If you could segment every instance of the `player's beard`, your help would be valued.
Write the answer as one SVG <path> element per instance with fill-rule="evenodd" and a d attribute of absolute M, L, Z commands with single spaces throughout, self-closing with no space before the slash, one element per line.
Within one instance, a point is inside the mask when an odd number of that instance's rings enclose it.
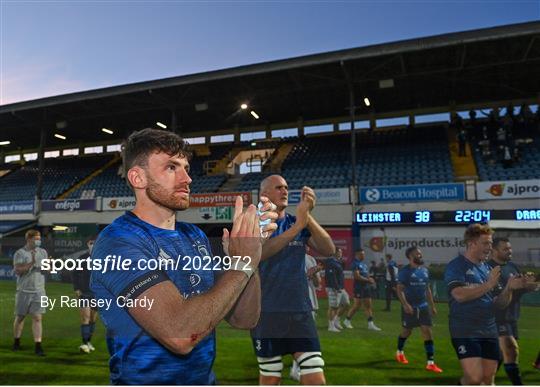
<path fill-rule="evenodd" d="M 423 265 L 424 263 L 423 258 L 413 258 L 413 262 L 417 265 Z"/>
<path fill-rule="evenodd" d="M 189 193 L 187 201 L 175 196 L 175 191 L 169 191 L 149 177 L 149 183 L 145 191 L 149 199 L 155 203 L 171 210 L 178 211 L 184 210 L 189 208 Z"/>

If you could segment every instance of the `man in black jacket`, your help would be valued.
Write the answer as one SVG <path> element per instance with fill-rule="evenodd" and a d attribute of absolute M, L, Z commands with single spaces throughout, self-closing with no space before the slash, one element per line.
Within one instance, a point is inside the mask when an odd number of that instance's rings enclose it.
<path fill-rule="evenodd" d="M 95 325 L 97 317 L 97 308 L 91 306 L 94 295 L 89 286 L 91 272 L 86 265 L 79 265 L 83 270 L 74 270 L 72 273 L 73 284 L 75 292 L 79 300 L 87 301 L 85 306 L 80 308 L 81 328 L 82 343 L 79 347 L 80 352 L 89 353 L 95 350 L 94 346 L 90 342 L 95 329 Z M 90 255 L 97 236 L 92 236 L 87 241 L 88 252 L 87 250 L 76 259 L 78 260 L 86 260 Z M 79 306 L 84 303 L 79 302 Z"/>

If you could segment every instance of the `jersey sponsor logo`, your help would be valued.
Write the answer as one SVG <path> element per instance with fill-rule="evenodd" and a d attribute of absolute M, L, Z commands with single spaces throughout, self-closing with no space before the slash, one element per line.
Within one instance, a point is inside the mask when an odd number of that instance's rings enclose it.
<path fill-rule="evenodd" d="M 467 352 L 465 345 L 460 345 L 458 348 L 458 353 L 462 355 L 466 354 Z"/>
<path fill-rule="evenodd" d="M 289 242 L 288 246 L 304 246 L 304 245 L 303 241 L 298 241 L 294 240 L 290 242 Z"/>
<path fill-rule="evenodd" d="M 474 276 L 475 274 L 473 270 L 472 269 L 468 269 L 465 274 L 468 275 L 472 275 Z"/>

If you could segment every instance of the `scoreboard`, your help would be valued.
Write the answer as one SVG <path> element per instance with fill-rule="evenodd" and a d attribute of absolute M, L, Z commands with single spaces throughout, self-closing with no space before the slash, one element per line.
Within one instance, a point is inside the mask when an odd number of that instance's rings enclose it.
<path fill-rule="evenodd" d="M 540 221 L 540 208 L 535 208 L 531 209 L 489 210 L 483 209 L 463 210 L 441 211 L 431 211 L 425 210 L 406 212 L 393 211 L 365 212 L 358 211 L 355 215 L 355 223 L 361 226 L 366 225 L 434 225 L 441 224 L 441 225 L 481 223 L 486 223 L 493 220 L 528 221 Z"/>

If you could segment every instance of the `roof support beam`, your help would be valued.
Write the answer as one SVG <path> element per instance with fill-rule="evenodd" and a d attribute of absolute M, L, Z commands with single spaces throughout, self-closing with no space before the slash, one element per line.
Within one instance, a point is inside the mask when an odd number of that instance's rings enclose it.
<path fill-rule="evenodd" d="M 522 61 L 526 61 L 528 57 L 530 51 L 536 40 L 536 36 L 532 36 L 525 52 L 523 56 Z"/>
<path fill-rule="evenodd" d="M 405 62 L 403 54 L 399 54 L 399 58 L 401 66 L 402 75 L 405 76 L 407 75 L 407 71 Z"/>
<path fill-rule="evenodd" d="M 462 49 L 460 63 L 460 64 L 459 68 L 463 70 L 465 66 L 465 63 L 467 51 L 467 46 L 463 44 Z"/>
<path fill-rule="evenodd" d="M 356 210 L 356 189 L 357 185 L 356 164 L 356 141 L 355 118 L 355 99 L 354 86 L 352 78 L 346 67 L 345 61 L 341 61 L 340 64 L 348 87 L 349 95 L 349 110 L 351 133 L 351 145 L 350 149 L 351 161 L 351 173 L 352 171 L 351 180 L 351 184 L 354 193 L 351 197 L 352 211 L 352 215 L 353 217 Z"/>

